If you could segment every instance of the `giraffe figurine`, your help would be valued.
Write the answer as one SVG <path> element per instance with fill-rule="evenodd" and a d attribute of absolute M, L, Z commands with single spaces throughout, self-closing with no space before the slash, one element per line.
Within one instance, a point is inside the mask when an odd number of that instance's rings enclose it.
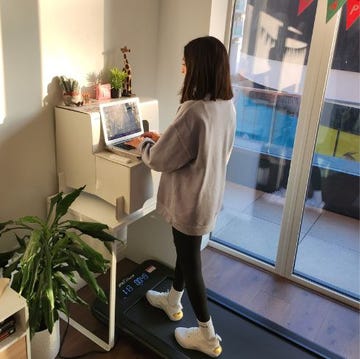
<path fill-rule="evenodd" d="M 130 64 L 129 64 L 126 53 L 131 51 L 127 47 L 127 46 L 124 47 L 120 49 L 123 54 L 124 65 L 123 70 L 124 71 L 127 73 L 127 77 L 124 82 L 122 93 L 122 96 L 129 97 L 132 95 L 132 91 L 131 84 L 132 76 Z"/>

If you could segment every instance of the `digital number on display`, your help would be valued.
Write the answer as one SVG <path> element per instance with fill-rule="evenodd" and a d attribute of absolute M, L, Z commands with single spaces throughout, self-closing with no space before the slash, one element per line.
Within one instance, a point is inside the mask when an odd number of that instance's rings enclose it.
<path fill-rule="evenodd" d="M 126 295 L 127 296 L 133 292 L 137 287 L 139 287 L 143 286 L 145 281 L 149 278 L 149 275 L 145 273 L 142 273 L 141 275 L 129 281 L 130 282 L 126 284 L 124 288 L 122 288 L 122 293 Z"/>

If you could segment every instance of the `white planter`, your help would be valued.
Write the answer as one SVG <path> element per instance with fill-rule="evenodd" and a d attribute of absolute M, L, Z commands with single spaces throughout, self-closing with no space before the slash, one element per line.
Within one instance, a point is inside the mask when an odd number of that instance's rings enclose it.
<path fill-rule="evenodd" d="M 50 334 L 48 330 L 45 330 L 35 333 L 31 340 L 31 357 L 34 359 L 55 359 L 56 355 L 57 355 L 60 348 L 60 322 L 58 319 L 54 326 L 52 333 Z"/>

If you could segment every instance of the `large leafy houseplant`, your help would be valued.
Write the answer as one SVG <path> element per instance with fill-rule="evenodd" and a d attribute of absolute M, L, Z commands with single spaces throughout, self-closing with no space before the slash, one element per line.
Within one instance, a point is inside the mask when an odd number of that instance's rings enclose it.
<path fill-rule="evenodd" d="M 31 337 L 38 331 L 46 329 L 51 333 L 55 323 L 59 316 L 59 311 L 68 316 L 68 304 L 73 303 L 87 304 L 78 294 L 74 287 L 80 277 L 86 282 L 93 292 L 103 300 L 107 300 L 105 293 L 98 284 L 96 278 L 96 273 L 103 273 L 109 268 L 109 262 L 102 255 L 87 244 L 81 237 L 86 234 L 103 242 L 110 242 L 118 239 L 105 231 L 109 228 L 105 224 L 94 222 L 82 222 L 63 218 L 73 202 L 80 194 L 84 187 L 80 187 L 67 194 L 59 193 L 51 199 L 48 216 L 45 220 L 35 216 L 27 216 L 5 222 L 0 224 L 0 239 L 6 232 L 14 232 L 19 246 L 3 269 L 3 277 L 12 277 L 11 286 L 27 300 L 29 311 L 29 324 Z"/>

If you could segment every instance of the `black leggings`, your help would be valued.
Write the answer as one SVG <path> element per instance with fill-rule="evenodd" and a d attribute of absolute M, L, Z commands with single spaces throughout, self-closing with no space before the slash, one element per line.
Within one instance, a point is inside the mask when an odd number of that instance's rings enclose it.
<path fill-rule="evenodd" d="M 316 166 L 312 166 L 312 169 L 310 173 L 310 186 L 312 191 L 320 191 L 322 187 L 322 181 L 320 168 Z M 287 187 L 289 173 L 290 167 L 290 161 L 286 159 L 286 163 L 284 168 L 284 172 L 283 172 L 281 181 L 280 186 L 286 189 Z"/>
<path fill-rule="evenodd" d="M 172 229 L 177 256 L 173 286 L 175 290 L 182 291 L 185 286 L 193 309 L 197 319 L 202 322 L 207 322 L 210 318 L 207 302 L 206 290 L 202 274 L 201 261 L 201 256 L 200 252 L 202 236 L 190 236 L 178 231 L 173 227 Z"/>

